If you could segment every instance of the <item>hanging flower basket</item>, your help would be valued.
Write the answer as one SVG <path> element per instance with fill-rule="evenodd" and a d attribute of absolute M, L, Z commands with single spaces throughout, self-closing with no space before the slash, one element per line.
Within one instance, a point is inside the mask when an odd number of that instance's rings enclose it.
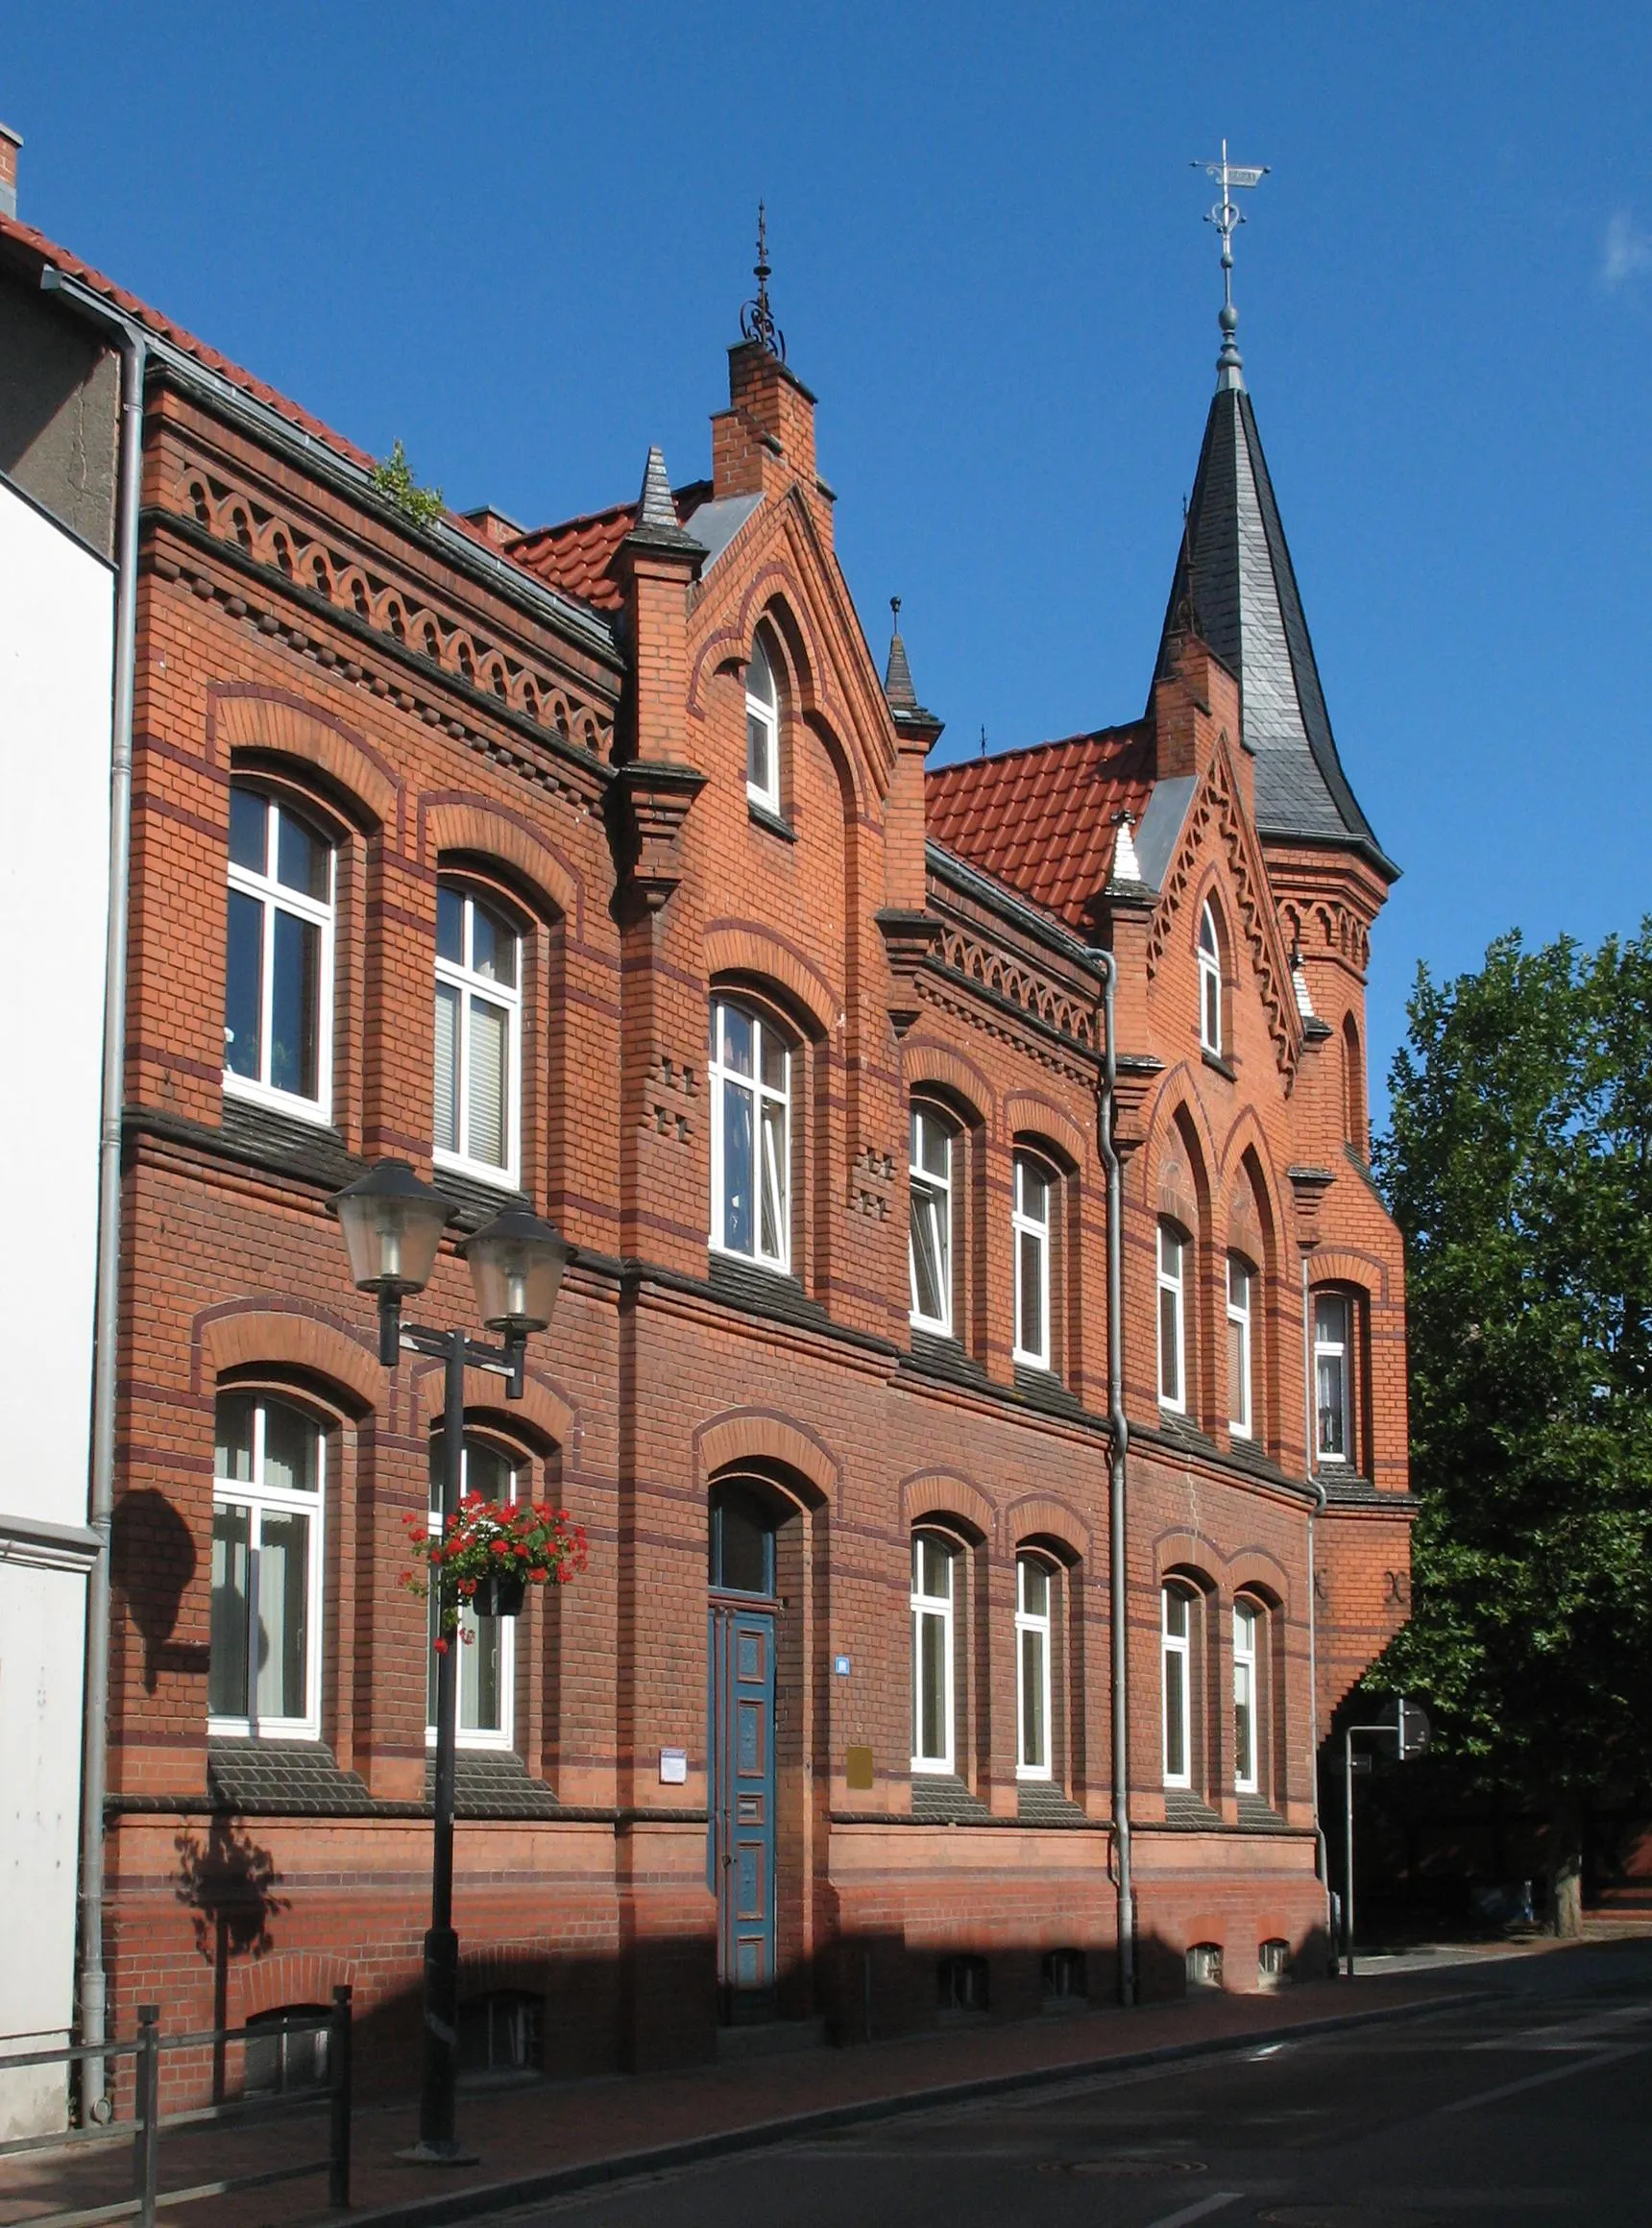
<path fill-rule="evenodd" d="M 469 1600 L 469 1606 L 477 1617 L 515 1617 L 521 1614 L 525 1603 L 527 1581 L 491 1575 L 477 1582 L 474 1593 Z"/>
<path fill-rule="evenodd" d="M 565 1512 L 541 1503 L 498 1504 L 473 1493 L 464 1497 L 452 1518 L 436 1533 L 412 1516 L 406 1519 L 416 1569 L 403 1572 L 401 1583 L 420 1599 L 435 1591 L 441 1606 L 433 1648 L 445 1654 L 456 1633 L 468 1641 L 472 1635 L 462 1627 L 462 1611 L 468 1607 L 477 1615 L 519 1615 L 529 1586 L 567 1582 L 587 1563 L 585 1532 Z"/>

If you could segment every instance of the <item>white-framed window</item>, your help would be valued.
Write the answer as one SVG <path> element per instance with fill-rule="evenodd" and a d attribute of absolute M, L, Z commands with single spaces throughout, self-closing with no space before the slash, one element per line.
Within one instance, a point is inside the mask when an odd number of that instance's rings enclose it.
<path fill-rule="evenodd" d="M 1165 1585 L 1162 1588 L 1161 1636 L 1163 1749 L 1163 1784 L 1173 1788 L 1190 1788 L 1192 1783 L 1192 1597 L 1184 1586 Z"/>
<path fill-rule="evenodd" d="M 1256 1279 L 1249 1263 L 1240 1255 L 1229 1253 L 1227 1266 L 1227 1300 L 1228 1418 L 1230 1434 L 1237 1439 L 1252 1437 L 1252 1296 Z"/>
<path fill-rule="evenodd" d="M 1233 1606 L 1233 1678 L 1235 1789 L 1241 1793 L 1255 1793 L 1258 1783 L 1258 1737 L 1257 1715 L 1258 1697 L 1257 1644 L 1260 1617 L 1256 1604 L 1240 1597 Z"/>
<path fill-rule="evenodd" d="M 1157 1326 L 1158 1397 L 1161 1407 L 1179 1413 L 1186 1409 L 1185 1271 L 1188 1243 L 1177 1225 L 1162 1218 L 1157 1224 Z"/>
<path fill-rule="evenodd" d="M 1051 1365 L 1051 1208 L 1056 1177 L 1045 1165 L 1027 1153 L 1015 1154 L 1012 1223 L 1015 1268 L 1014 1361 L 1048 1370 Z"/>
<path fill-rule="evenodd" d="M 715 1249 L 785 1271 L 790 1266 L 790 1047 L 771 1022 L 742 1004 L 720 998 L 713 1000 L 708 1072 L 712 1125 L 712 1245 Z"/>
<path fill-rule="evenodd" d="M 1016 1635 L 1018 1716 L 1017 1779 L 1025 1780 L 1050 1780 L 1053 1776 L 1052 1714 L 1052 1629 L 1054 1582 L 1050 1562 L 1035 1555 L 1023 1553 L 1017 1557 Z"/>
<path fill-rule="evenodd" d="M 335 860 L 331 841 L 296 810 L 260 790 L 236 782 L 231 788 L 225 1029 L 225 1088 L 236 1096 L 255 1098 L 315 1121 L 330 1115 Z"/>
<path fill-rule="evenodd" d="M 515 1185 L 520 1173 L 522 989 L 522 937 L 501 907 L 461 884 L 442 881 L 437 891 L 433 1112 L 435 1160 Z"/>
<path fill-rule="evenodd" d="M 1323 1292 L 1314 1296 L 1314 1352 L 1317 1461 L 1324 1464 L 1348 1465 L 1353 1460 L 1351 1358 L 1352 1304 L 1346 1294 Z"/>
<path fill-rule="evenodd" d="M 919 1531 L 912 1537 L 911 1607 L 912 1640 L 912 1749 L 911 1767 L 914 1774 L 952 1773 L 955 1767 L 955 1596 L 959 1553 L 954 1543 L 939 1534 Z"/>
<path fill-rule="evenodd" d="M 754 639 L 745 678 L 747 778 L 748 800 L 778 815 L 781 809 L 779 699 L 773 666 L 761 630 Z"/>
<path fill-rule="evenodd" d="M 1201 908 L 1197 947 L 1200 1005 L 1200 1041 L 1204 1050 L 1219 1057 L 1223 1052 L 1223 981 L 1220 941 L 1212 903 L 1207 900 Z"/>
<path fill-rule="evenodd" d="M 914 1325 L 948 1334 L 953 1330 L 952 1248 L 952 1164 L 954 1130 L 933 1108 L 914 1104 L 911 1118 L 911 1223 L 910 1245 L 911 1317 Z"/>
<path fill-rule="evenodd" d="M 321 1425 L 305 1412 L 278 1397 L 256 1392 L 223 1392 L 216 1403 L 208 1696 L 208 1731 L 231 1736 L 319 1739 L 322 1661 L 326 1439 Z"/>
<path fill-rule="evenodd" d="M 514 1734 L 514 1617 L 477 1616 L 467 1604 L 462 1607 L 457 1656 L 458 1683 L 457 1738 L 464 1747 L 509 1750 Z M 503 1448 L 467 1434 L 461 1451 L 461 1494 L 479 1493 L 490 1503 L 507 1505 L 517 1500 L 519 1465 Z M 429 1457 L 429 1518 L 432 1531 L 441 1530 L 445 1436 L 439 1432 L 431 1438 Z M 426 1739 L 435 1744 L 437 1659 L 433 1646 L 428 1655 Z M 433 1592 L 429 1604 L 430 1638 L 435 1638 L 438 1603 Z"/>

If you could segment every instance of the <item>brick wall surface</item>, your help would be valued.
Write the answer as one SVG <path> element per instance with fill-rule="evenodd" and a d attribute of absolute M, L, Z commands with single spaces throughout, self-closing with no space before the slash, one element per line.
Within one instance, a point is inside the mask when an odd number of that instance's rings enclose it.
<path fill-rule="evenodd" d="M 550 2063 L 567 2071 L 705 2056 L 718 2017 L 715 1895 L 707 1885 L 707 1504 L 720 1474 L 762 1475 L 782 1517 L 777 1821 L 781 2012 L 824 2012 L 845 2042 L 932 2019 L 939 1960 L 985 1954 L 995 2015 L 1034 2008 L 1046 1950 L 1085 1950 L 1092 1991 L 1110 1987 L 1116 1943 L 1109 1679 L 1106 1217 L 1098 1126 L 1098 983 L 1072 955 L 943 888 L 929 895 L 984 968 L 935 958 L 898 999 L 876 912 L 923 903 L 915 753 L 900 744 L 830 546 L 830 500 L 814 477 L 813 400 L 759 350 L 738 349 L 713 448 L 717 495 L 762 491 L 763 504 L 717 564 L 641 546 L 624 558 L 629 661 L 442 559 L 433 544 L 171 392 L 150 397 L 138 677 L 111 1772 L 109 1951 L 120 2029 L 151 1997 L 197 2024 L 356 1989 L 370 2087 L 408 2081 L 427 1883 L 424 1614 L 401 1588 L 405 1518 L 424 1511 L 437 1375 L 413 1355 L 386 1373 L 324 1199 L 367 1159 L 393 1153 L 429 1176 L 436 875 L 461 865 L 509 895 L 524 925 L 522 1190 L 581 1249 L 518 1408 L 478 1375 L 469 1409 L 587 1529 L 589 1568 L 530 1606 L 517 1635 L 516 1752 L 546 1814 L 461 1822 L 456 1888 L 467 1991 L 514 1986 L 547 1998 Z M 1407 1555 L 1400 1249 L 1366 1173 L 1358 1066 L 1366 935 L 1382 891 L 1358 861 L 1262 851 L 1251 825 L 1233 683 L 1211 660 L 1161 682 L 1156 714 L 1201 787 L 1159 906 L 1106 924 L 1120 974 L 1118 1051 L 1159 1063 L 1122 1097 L 1131 1795 L 1145 1981 L 1177 1989 L 1191 1943 L 1222 1945 L 1227 1985 L 1254 1985 L 1258 1944 L 1281 1938 L 1311 1961 L 1325 1909 L 1314 1874 L 1313 1735 L 1403 1614 Z M 359 1815 L 227 1809 L 207 1772 L 214 1400 L 225 1383 L 282 1391 L 312 1406 L 328 1434 L 321 1734 L 333 1763 L 364 1787 Z M 222 1077 L 229 785 L 243 773 L 302 803 L 337 843 L 331 1123 L 247 1129 Z M 733 1290 L 708 1271 L 707 1003 L 728 984 L 770 1012 L 792 1044 L 791 1280 Z M 911 1533 L 927 1520 L 959 1544 L 958 1818 L 928 1823 L 911 1770 Z M 914 1352 L 908 1309 L 908 1107 L 915 1091 L 956 1121 L 957 1352 Z M 1303 1269 L 1358 1296 L 1358 1448 L 1311 1539 L 1302 1354 Z M 1057 1569 L 1055 1806 L 1031 1816 L 1016 1778 L 1015 1552 L 1032 1541 Z M 1013 1366 L 1010 1212 L 1019 1142 L 1056 1172 L 1053 1377 L 1041 1386 Z M 1193 1805 L 1166 1800 L 1160 1757 L 1159 1587 L 1173 1571 L 1195 1590 Z M 1167 1424 L 1155 1395 L 1154 1228 L 1168 1213 L 1192 1238 L 1188 1415 Z M 782 825 L 745 800 L 743 662 L 760 619 L 770 629 L 783 701 Z M 1231 1604 L 1242 1589 L 1263 1610 L 1258 1803 L 1232 1793 Z M 1222 1291 L 1230 1245 L 1259 1269 L 1253 1440 L 1228 1433 Z M 1208 896 L 1228 940 L 1226 1061 L 1200 1056 L 1195 936 Z M 469 1320 L 469 1276 L 450 1247 L 418 1313 L 436 1323 Z M 1326 1030 L 1303 1033 L 1279 957 L 1295 946 Z M 704 778 L 686 811 L 661 764 Z M 681 1747 L 687 1782 L 662 1784 L 660 1750 Z M 871 1753 L 871 1785 L 850 1784 L 849 1750 Z"/>

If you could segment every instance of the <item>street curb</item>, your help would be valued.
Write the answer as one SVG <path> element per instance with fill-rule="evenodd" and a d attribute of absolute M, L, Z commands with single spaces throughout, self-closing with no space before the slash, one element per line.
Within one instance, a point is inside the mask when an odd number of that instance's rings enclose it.
<path fill-rule="evenodd" d="M 352 2228 L 448 2228 L 448 2224 L 518 2209 L 602 2185 L 644 2178 L 677 2168 L 841 2129 L 984 2098 L 1194 2059 L 1219 2055 L 1471 2005 L 1486 1999 L 1490 1991 L 1476 1990 L 1431 1997 L 1413 2003 L 1378 2007 L 1238 2034 L 991 2075 L 817 2109 L 481 2185 L 436 2197 L 328 2217 L 351 2220 Z"/>

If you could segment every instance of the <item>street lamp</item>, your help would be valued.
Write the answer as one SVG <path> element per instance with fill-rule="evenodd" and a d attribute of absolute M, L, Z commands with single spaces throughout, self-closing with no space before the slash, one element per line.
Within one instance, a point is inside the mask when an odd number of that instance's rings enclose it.
<path fill-rule="evenodd" d="M 377 1297 L 380 1362 L 392 1369 L 403 1348 L 441 1359 L 445 1365 L 444 1450 L 441 1509 L 444 1531 L 458 1512 L 462 1478 L 465 1369 L 472 1367 L 503 1377 L 507 1398 L 522 1397 L 526 1337 L 547 1327 L 572 1249 L 551 1224 L 522 1209 L 504 1209 L 463 1245 L 481 1321 L 502 1339 L 498 1347 L 474 1340 L 462 1328 L 444 1331 L 401 1323 L 401 1302 L 420 1294 L 431 1275 L 450 1204 L 401 1162 L 384 1159 L 327 1202 L 340 1222 L 355 1289 Z M 419 2143 L 409 2156 L 425 2163 L 465 2163 L 468 2157 L 454 2137 L 457 2046 L 458 1937 L 452 1925 L 452 1874 L 458 1676 L 456 1653 L 448 1647 L 437 1656 L 432 1913 L 424 1951 L 425 2014 Z"/>

